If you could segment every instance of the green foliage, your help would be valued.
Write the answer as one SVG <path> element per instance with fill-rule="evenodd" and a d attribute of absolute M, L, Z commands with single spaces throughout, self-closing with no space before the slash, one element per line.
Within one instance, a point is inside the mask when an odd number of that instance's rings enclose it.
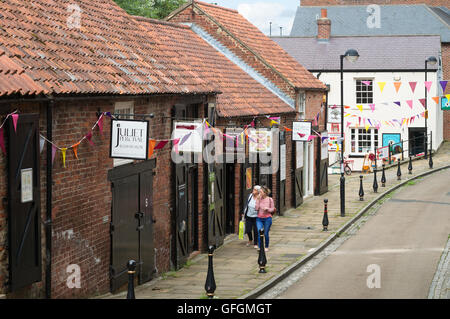
<path fill-rule="evenodd" d="M 186 0 L 114 0 L 121 8 L 131 15 L 143 16 L 148 18 L 161 19 L 167 16 L 182 5 L 186 3 Z"/>

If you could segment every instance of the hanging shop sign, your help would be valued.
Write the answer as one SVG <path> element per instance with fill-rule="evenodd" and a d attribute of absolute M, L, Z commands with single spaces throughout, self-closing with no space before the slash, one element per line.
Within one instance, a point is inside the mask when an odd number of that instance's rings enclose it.
<path fill-rule="evenodd" d="M 272 153 L 273 144 L 273 140 L 272 131 L 269 129 L 249 129 L 249 151 L 252 153 Z"/>
<path fill-rule="evenodd" d="M 328 123 L 341 123 L 341 106 L 331 105 L 328 108 Z"/>
<path fill-rule="evenodd" d="M 338 145 L 340 144 L 341 134 L 329 133 L 328 144 L 329 148 L 328 149 L 329 152 L 334 152 L 338 151 L 339 146 Z"/>
<path fill-rule="evenodd" d="M 303 121 L 299 122 L 293 122 L 293 132 L 292 137 L 294 141 L 308 141 L 309 136 L 311 135 L 312 123 L 307 121 Z"/>
<path fill-rule="evenodd" d="M 112 158 L 134 159 L 139 160 L 147 160 L 148 140 L 148 130 L 149 124 L 147 121 L 133 120 L 114 120 L 113 118 L 111 125 L 111 133 L 110 156 Z"/>
<path fill-rule="evenodd" d="M 442 96 L 441 99 L 441 110 L 450 110 L 450 100 L 446 97 L 448 96 Z"/>
<path fill-rule="evenodd" d="M 280 144 L 280 181 L 282 181 L 286 179 L 286 144 L 282 144 L 281 146 Z"/>
<path fill-rule="evenodd" d="M 226 128 L 225 132 L 228 137 L 224 139 L 225 143 L 225 152 L 228 153 L 233 153 L 244 154 L 245 152 L 245 148 L 246 138 L 244 133 L 244 129 L 240 128 Z"/>
<path fill-rule="evenodd" d="M 174 128 L 172 134 L 172 139 L 179 139 L 183 142 L 178 145 L 178 151 L 186 152 L 190 152 L 201 153 L 203 150 L 203 144 L 202 140 L 203 132 L 203 123 L 200 119 L 199 121 L 185 122 L 174 122 Z"/>
<path fill-rule="evenodd" d="M 329 138 L 328 133 L 329 132 L 325 131 L 321 133 L 321 160 L 327 159 L 328 157 L 328 144 Z"/>

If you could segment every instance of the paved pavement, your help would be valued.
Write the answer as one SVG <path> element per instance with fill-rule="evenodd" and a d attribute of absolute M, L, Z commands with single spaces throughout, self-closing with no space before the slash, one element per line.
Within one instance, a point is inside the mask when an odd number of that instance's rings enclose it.
<path fill-rule="evenodd" d="M 254 248 L 245 246 L 247 240 L 239 240 L 235 234 L 227 237 L 224 245 L 216 250 L 214 256 L 214 270 L 217 287 L 215 294 L 218 298 L 239 298 L 272 278 L 294 263 L 303 258 L 308 252 L 312 251 L 353 217 L 380 193 L 398 184 L 396 173 L 398 169 L 394 167 L 386 170 L 387 185 L 383 189 L 380 182 L 381 174 L 378 174 L 379 189 L 377 194 L 372 191 L 373 175 L 366 175 L 363 182 L 365 194 L 364 201 L 359 201 L 359 174 L 354 174 L 346 178 L 346 217 L 340 217 L 339 190 L 339 175 L 329 175 L 329 192 L 323 195 L 309 198 L 297 209 L 293 209 L 287 212 L 281 217 L 275 217 L 270 234 L 270 250 L 267 254 L 267 274 L 259 274 L 257 262 L 258 254 Z M 204 287 L 207 271 L 207 254 L 201 254 L 189 261 L 188 265 L 178 271 L 166 273 L 161 277 L 143 285 L 136 287 L 136 298 L 196 299 L 205 297 Z M 445 143 L 433 158 L 435 168 L 450 164 L 450 143 Z M 420 159 L 413 162 L 413 175 L 407 175 L 407 162 L 402 165 L 402 176 L 403 180 L 429 170 L 427 161 Z M 329 221 L 328 232 L 322 232 L 323 202 L 324 198 L 328 199 L 328 213 Z M 120 293 L 115 295 L 107 294 L 100 298 L 125 298 L 126 293 Z"/>
<path fill-rule="evenodd" d="M 450 198 L 447 187 L 450 176 L 450 168 L 434 174 L 401 189 L 389 200 L 382 205 L 374 217 L 368 220 L 358 232 L 317 266 L 306 276 L 292 285 L 279 297 L 285 299 L 319 298 L 324 299 L 349 298 L 353 299 L 384 298 L 427 298 L 431 284 L 450 233 Z"/>

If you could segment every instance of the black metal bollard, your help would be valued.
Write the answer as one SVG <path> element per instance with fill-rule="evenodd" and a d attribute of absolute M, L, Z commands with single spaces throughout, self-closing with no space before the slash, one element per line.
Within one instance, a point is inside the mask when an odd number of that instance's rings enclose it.
<path fill-rule="evenodd" d="M 398 163 L 397 176 L 397 180 L 401 180 L 401 172 L 400 163 L 400 159 L 398 159 Z"/>
<path fill-rule="evenodd" d="M 430 132 L 430 143 L 429 158 L 429 168 L 432 169 L 433 167 L 432 152 L 432 132 Z"/>
<path fill-rule="evenodd" d="M 360 201 L 363 201 L 364 199 L 363 181 L 363 177 L 364 176 L 360 175 L 360 186 L 359 193 Z"/>
<path fill-rule="evenodd" d="M 260 267 L 259 273 L 266 273 L 266 272 L 265 268 L 267 261 L 265 253 L 264 240 L 264 229 L 261 229 L 260 232 L 260 247 L 258 261 L 259 269 Z"/>
<path fill-rule="evenodd" d="M 127 264 L 128 272 L 128 284 L 127 299 L 137 299 L 135 298 L 134 285 L 134 280 L 136 265 L 136 261 L 132 260 L 129 260 Z"/>
<path fill-rule="evenodd" d="M 374 176 L 373 189 L 376 194 L 377 192 L 378 188 L 377 175 L 376 177 L 377 169 L 378 168 L 374 168 Z"/>
<path fill-rule="evenodd" d="M 345 217 L 345 181 L 344 172 L 341 172 L 340 185 L 340 215 L 341 217 Z"/>
<path fill-rule="evenodd" d="M 410 156 L 409 158 L 408 171 L 409 174 L 412 174 L 413 167 L 412 166 L 412 157 Z"/>
<path fill-rule="evenodd" d="M 381 181 L 382 185 L 380 186 L 385 187 L 386 180 L 385 171 L 385 164 L 382 164 L 382 174 Z"/>
<path fill-rule="evenodd" d="M 327 207 L 328 199 L 324 199 L 324 214 L 322 222 L 323 227 L 323 231 L 327 231 L 328 230 L 328 226 L 329 224 Z"/>
<path fill-rule="evenodd" d="M 213 299 L 215 290 L 216 290 L 216 285 L 214 276 L 213 265 L 213 258 L 214 246 L 209 246 L 208 251 L 208 269 L 207 276 L 205 284 L 205 290 L 209 299 Z"/>

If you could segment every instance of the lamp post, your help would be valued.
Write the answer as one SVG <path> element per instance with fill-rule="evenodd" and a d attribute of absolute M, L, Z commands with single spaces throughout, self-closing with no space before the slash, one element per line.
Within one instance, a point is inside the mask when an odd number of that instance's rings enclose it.
<path fill-rule="evenodd" d="M 344 100 L 343 77 L 343 62 L 345 57 L 349 62 L 354 62 L 360 57 L 357 51 L 353 49 L 348 49 L 344 55 L 340 55 L 340 62 L 341 84 L 341 144 L 341 167 L 340 190 L 340 205 L 341 217 L 345 217 L 345 187 L 344 166 Z"/>
<path fill-rule="evenodd" d="M 427 150 L 428 140 L 427 121 L 428 116 L 427 101 L 427 89 L 425 85 L 425 143 L 424 158 L 427 159 Z M 427 57 L 429 58 L 425 60 L 425 83 L 427 80 L 427 76 L 428 66 L 428 62 L 430 65 L 434 65 L 438 62 L 437 61 L 436 57 L 432 56 L 431 57 Z"/>

